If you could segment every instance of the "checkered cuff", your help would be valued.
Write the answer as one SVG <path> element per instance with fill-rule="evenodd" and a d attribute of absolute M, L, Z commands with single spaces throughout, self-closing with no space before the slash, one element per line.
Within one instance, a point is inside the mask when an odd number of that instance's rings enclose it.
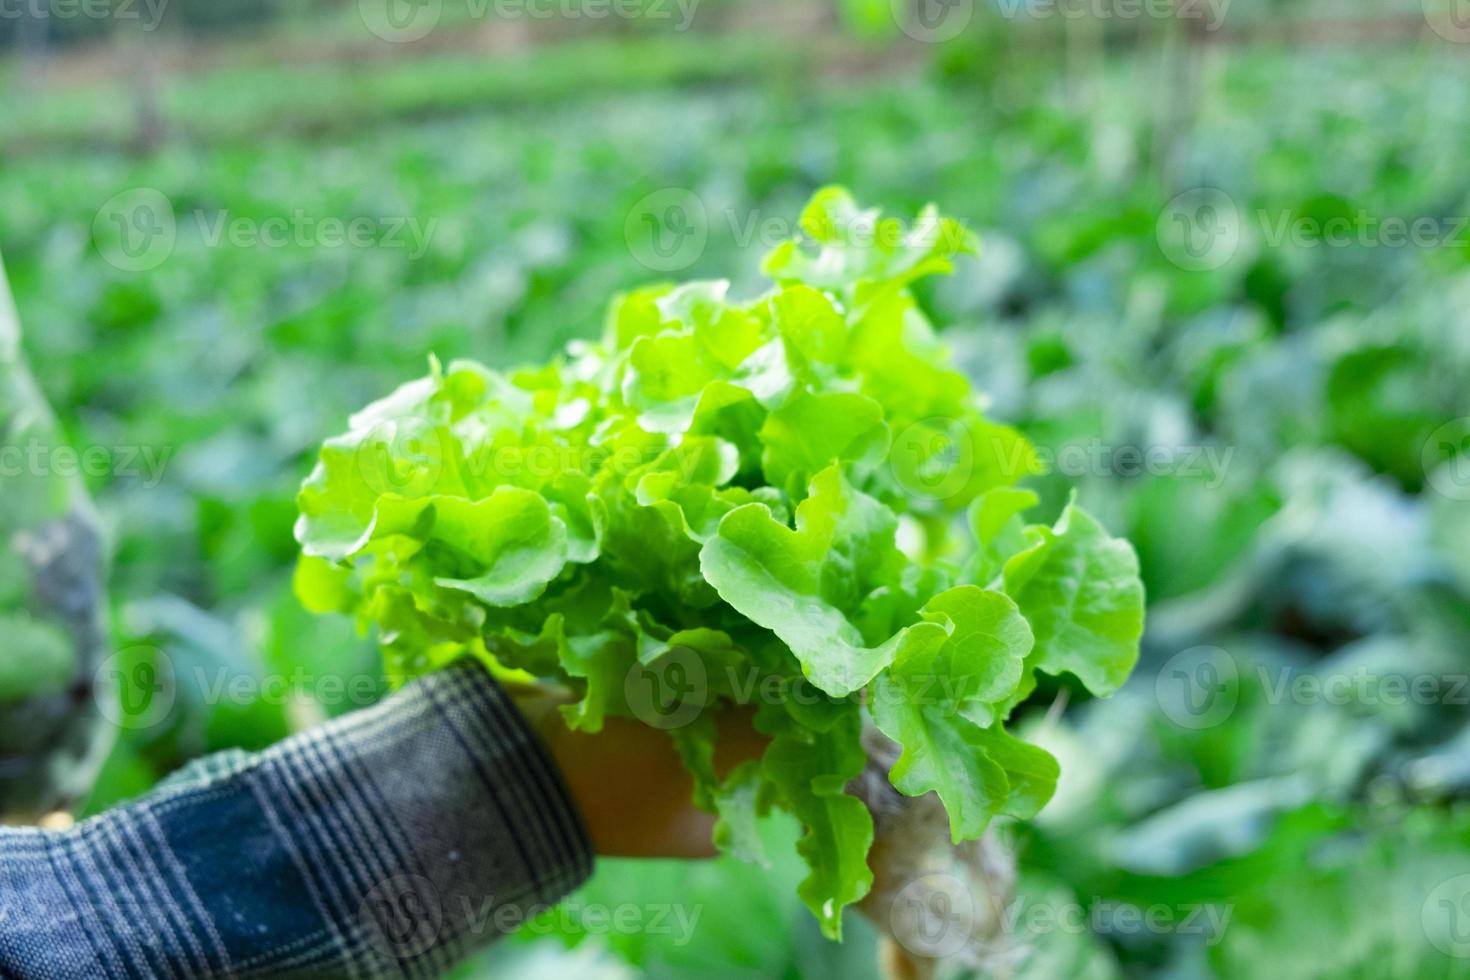
<path fill-rule="evenodd" d="M 59 834 L 32 830 L 0 830 L 0 978 L 175 978 L 262 976 L 277 978 L 433 977 L 571 891 L 591 873 L 592 850 L 586 831 L 546 750 L 502 691 L 479 664 L 465 662 L 412 685 L 382 704 L 253 755 L 236 752 L 202 760 L 147 798 Z"/>

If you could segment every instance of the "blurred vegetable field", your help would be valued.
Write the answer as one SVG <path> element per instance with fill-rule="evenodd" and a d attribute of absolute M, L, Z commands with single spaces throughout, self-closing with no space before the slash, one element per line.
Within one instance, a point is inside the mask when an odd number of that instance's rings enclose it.
<path fill-rule="evenodd" d="M 360 406 L 423 372 L 430 355 L 506 366 L 549 358 L 569 341 L 600 334 L 609 296 L 649 282 L 738 271 L 731 292 L 750 295 L 763 260 L 815 189 L 835 181 L 891 212 L 910 214 L 932 201 L 980 235 L 982 251 L 919 297 L 998 418 L 1022 428 L 1054 471 L 1032 482 L 1054 517 L 1068 488 L 1139 552 L 1151 607 L 1143 663 L 1122 695 L 1106 703 L 1045 679 L 1020 727 L 1062 760 L 1058 797 L 1037 820 L 1004 828 L 1022 860 L 1017 903 L 1006 911 L 1015 977 L 1470 977 L 1470 279 L 1470 60 L 1437 32 L 1383 44 L 1192 43 L 1189 33 L 1118 45 L 1077 28 L 1055 47 L 992 17 L 944 45 L 867 35 L 862 17 L 822 14 L 779 36 L 727 31 L 574 36 L 504 56 L 433 50 L 411 59 L 183 68 L 159 82 L 163 138 L 145 149 L 132 142 L 127 87 L 82 79 L 0 105 L 0 237 L 32 372 L 73 447 L 105 447 L 110 466 L 85 475 L 110 542 L 114 646 L 128 659 L 163 649 L 180 673 L 179 706 L 166 726 L 125 727 L 88 806 L 93 811 L 141 792 L 191 757 L 230 746 L 259 747 L 356 703 L 316 694 L 322 677 L 378 674 L 376 646 L 346 619 L 311 616 L 293 596 L 295 495 L 320 443 Z M 798 906 L 791 860 L 766 873 L 725 860 L 696 868 L 605 863 L 570 909 L 678 903 L 702 911 L 689 930 L 608 931 L 590 916 L 558 915 L 466 970 L 466 976 L 843 977 L 875 975 L 872 930 L 856 922 L 844 947 L 828 946 Z M 189 678 L 306 676 L 289 697 L 221 700 Z M 143 252 L 126 247 L 139 212 L 168 224 Z M 332 222 L 361 230 L 361 240 L 331 244 Z M 776 849 L 791 852 L 789 826 L 766 827 Z M 24 84 L 14 64 L 0 67 L 9 90 Z"/>

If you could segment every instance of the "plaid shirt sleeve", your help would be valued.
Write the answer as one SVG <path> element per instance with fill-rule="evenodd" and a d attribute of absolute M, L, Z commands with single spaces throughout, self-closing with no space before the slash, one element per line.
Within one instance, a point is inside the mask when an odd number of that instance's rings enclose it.
<path fill-rule="evenodd" d="M 413 684 L 382 704 L 252 755 L 237 751 L 200 761 L 144 799 L 62 832 L 0 829 L 0 977 L 33 980 L 238 977 L 321 978 L 435 977 L 573 889 L 591 873 L 592 849 L 584 826 L 543 746 L 487 671 L 467 662 Z"/>

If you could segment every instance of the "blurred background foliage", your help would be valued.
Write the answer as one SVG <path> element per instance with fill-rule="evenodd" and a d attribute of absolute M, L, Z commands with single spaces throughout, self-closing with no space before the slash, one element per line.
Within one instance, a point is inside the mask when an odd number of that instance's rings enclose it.
<path fill-rule="evenodd" d="M 1017 977 L 1441 977 L 1470 976 L 1470 649 L 1470 62 L 1453 12 L 1415 3 L 1246 0 L 1136 6 L 960 1 L 964 30 L 927 44 L 902 0 L 702 0 L 687 32 L 677 18 L 487 17 L 493 6 L 444 0 L 437 28 L 413 43 L 387 43 L 364 28 L 370 2 L 165 3 L 154 29 L 142 0 L 109 16 L 63 17 L 46 4 L 0 22 L 0 234 L 32 372 L 71 446 L 150 452 L 159 469 L 89 478 L 111 560 L 112 643 L 126 672 L 164 651 L 177 672 L 177 703 L 162 724 L 124 726 L 87 806 L 92 812 L 144 790 L 192 756 L 231 746 L 258 747 L 357 703 L 313 693 L 323 677 L 376 676 L 376 652 L 350 623 L 306 614 L 292 596 L 294 492 L 320 442 L 356 408 L 421 372 L 429 353 L 507 364 L 545 359 L 569 340 L 597 335 L 609 296 L 664 275 L 641 264 L 629 226 L 649 193 L 675 188 L 701 203 L 708 243 L 677 276 L 730 276 L 743 295 L 758 288 L 764 221 L 790 222 L 813 189 L 836 180 L 894 213 L 932 201 L 980 232 L 984 252 L 920 298 L 999 416 L 1022 427 L 1059 465 L 1038 487 L 1054 509 L 1068 485 L 1139 549 L 1153 607 L 1144 663 L 1122 697 L 1090 704 L 1056 684 L 1037 693 L 1028 722 L 1064 763 L 1062 791 L 1038 822 L 1009 830 L 1023 861 L 1022 902 L 1054 908 L 1228 908 L 1226 928 L 1137 930 L 1095 915 L 1081 928 L 1014 928 Z M 861 924 L 843 949 L 824 945 L 795 903 L 792 867 L 766 872 L 723 861 L 696 867 L 605 864 L 578 902 L 701 908 L 694 936 L 547 925 L 466 969 L 466 976 L 857 977 L 874 975 L 873 934 Z M 139 272 L 109 264 L 93 227 L 108 201 L 135 187 L 162 191 L 178 223 L 172 251 Z M 432 226 L 420 248 L 212 241 L 218 216 L 257 223 L 299 216 Z M 0 700 L 55 691 L 54 659 L 23 660 L 18 630 L 0 648 Z M 304 677 L 287 698 L 222 699 L 198 678 Z M 1222 242 L 1203 262 L 1171 235 L 1181 217 Z M 1365 232 L 1335 244 L 1278 229 L 1335 220 Z M 1432 241 L 1392 244 L 1380 228 L 1386 220 L 1432 222 Z M 1205 228 L 1199 188 L 1217 205 Z M 1431 693 L 1397 698 L 1399 681 Z M 26 717 L 7 704 L 0 729 Z"/>

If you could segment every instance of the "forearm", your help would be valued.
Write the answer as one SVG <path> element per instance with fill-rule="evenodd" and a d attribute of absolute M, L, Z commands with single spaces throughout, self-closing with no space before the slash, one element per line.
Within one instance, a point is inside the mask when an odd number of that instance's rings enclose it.
<path fill-rule="evenodd" d="M 468 662 L 417 683 L 382 705 L 290 740 L 258 755 L 234 754 L 203 760 L 148 798 L 62 833 L 0 830 L 0 975 L 44 978 L 240 976 L 309 977 L 436 976 L 472 949 L 519 925 L 540 906 L 563 897 L 590 873 L 592 850 L 585 828 L 542 744 L 483 669 Z"/>

